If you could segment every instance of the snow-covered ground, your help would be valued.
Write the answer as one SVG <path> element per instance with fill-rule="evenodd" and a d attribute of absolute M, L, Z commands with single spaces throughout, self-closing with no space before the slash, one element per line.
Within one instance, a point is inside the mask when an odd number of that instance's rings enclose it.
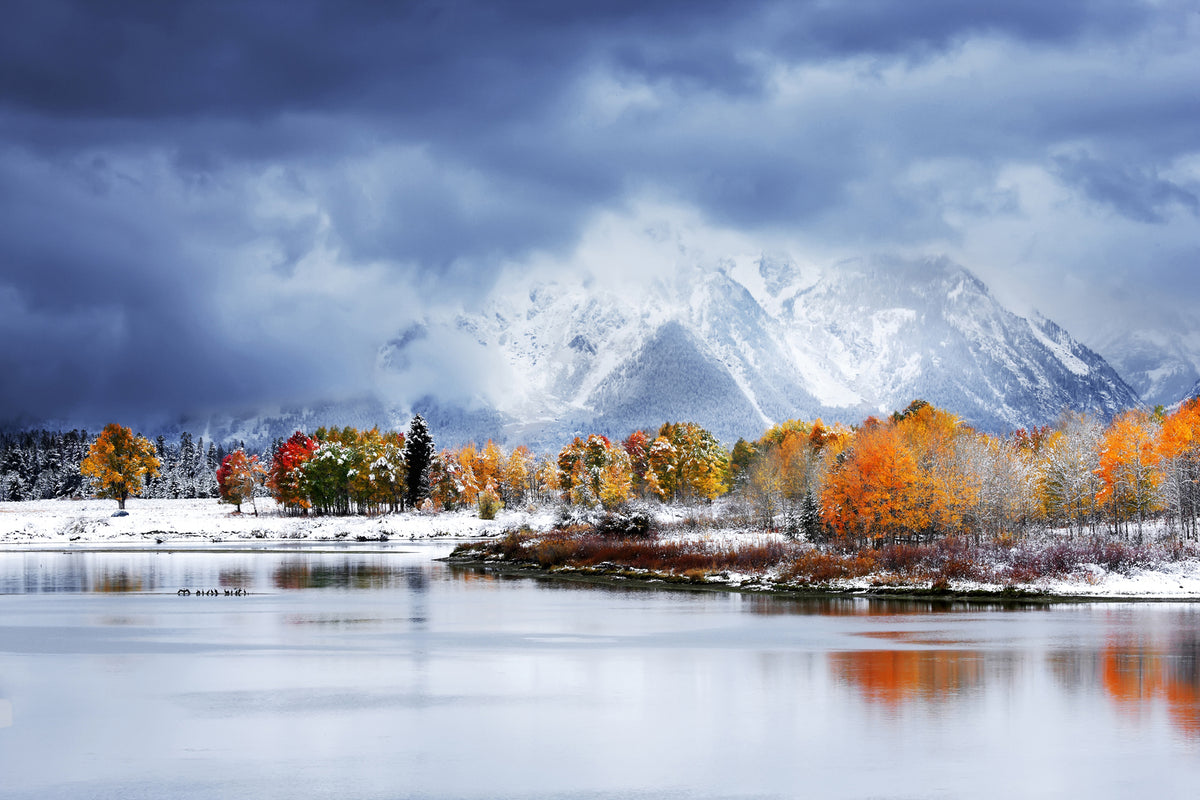
<path fill-rule="evenodd" d="M 247 505 L 242 514 L 235 514 L 233 507 L 214 500 L 156 500 L 132 498 L 127 501 L 127 516 L 113 516 L 118 504 L 111 500 L 57 500 L 0 502 L 0 546 L 114 544 L 201 541 L 307 540 L 322 541 L 378 539 L 385 534 L 389 539 L 468 538 L 491 536 L 526 525 L 535 530 L 545 530 L 554 522 L 551 512 L 502 511 L 495 520 L 485 521 L 467 512 L 430 514 L 418 513 L 386 514 L 374 517 L 301 517 L 281 514 L 272 499 L 258 499 L 259 516 L 255 517 Z"/>
<path fill-rule="evenodd" d="M 1107 571 L 1097 565 L 1090 565 L 1090 576 L 1086 578 L 1046 578 L 1027 584 L 1016 584 L 1015 589 L 1053 596 L 1081 598 L 1144 600 L 1200 600 L 1200 561 L 1184 561 L 1167 564 L 1155 569 L 1134 568 L 1125 573 Z M 949 581 L 948 591 L 955 593 L 982 592 L 1000 594 L 1006 589 L 1005 585 L 964 580 Z M 824 587 L 836 590 L 868 593 L 876 588 L 878 580 L 874 577 L 834 580 Z M 747 575 L 731 575 L 726 582 L 736 586 L 755 577 Z M 907 586 L 897 583 L 892 588 L 913 589 L 930 589 L 929 583 Z M 781 588 L 766 581 L 761 588 Z"/>
<path fill-rule="evenodd" d="M 383 535 L 392 541 L 412 539 L 473 539 L 500 535 L 505 531 L 526 527 L 538 532 L 552 529 L 557 515 L 553 507 L 532 512 L 503 510 L 495 520 L 486 521 L 469 512 L 383 514 L 375 517 L 303 517 L 283 515 L 271 499 L 258 500 L 259 515 L 233 513 L 233 508 L 213 500 L 148 500 L 132 497 L 127 503 L 127 516 L 114 516 L 117 504 L 111 500 L 60 500 L 0 502 L 0 548 L 19 549 L 42 547 L 158 545 L 215 542 L 252 544 L 257 541 L 378 541 Z M 1120 573 L 1092 564 L 1073 579 L 1046 579 L 1020 588 L 1064 596 L 1141 599 L 1200 599 L 1200 561 L 1185 560 L 1150 569 L 1134 568 Z M 653 512 L 660 524 L 695 519 L 702 524 L 675 526 L 665 535 L 670 539 L 702 542 L 722 548 L 761 545 L 781 540 L 781 535 L 715 526 L 715 511 L 656 506 Z M 725 573 L 709 580 L 749 588 L 777 588 L 772 575 Z M 869 591 L 877 582 L 877 578 L 857 578 L 832 582 L 828 588 Z M 953 580 L 950 587 L 955 592 L 978 590 L 1000 592 L 1004 586 Z"/>

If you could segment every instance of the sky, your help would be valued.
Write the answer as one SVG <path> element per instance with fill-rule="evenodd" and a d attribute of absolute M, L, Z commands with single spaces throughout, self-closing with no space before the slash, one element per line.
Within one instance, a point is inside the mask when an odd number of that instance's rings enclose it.
<path fill-rule="evenodd" d="M 946 255 L 972 270 L 1019 314 L 1036 308 L 1090 343 L 1138 328 L 1195 329 L 1200 277 L 1200 2 L 886 0 L 761 2 L 357 2 L 350 0 L 116 2 L 16 1 L 0 11 L 0 421 L 126 417 L 350 397 L 371 390 L 378 346 L 433 307 L 477 308 L 496 286 L 540 269 L 569 280 L 623 255 L 619 241 L 667 226 L 702 250 L 734 246 L 821 264 L 868 254 Z M 629 280 L 676 265 L 619 263 Z"/>

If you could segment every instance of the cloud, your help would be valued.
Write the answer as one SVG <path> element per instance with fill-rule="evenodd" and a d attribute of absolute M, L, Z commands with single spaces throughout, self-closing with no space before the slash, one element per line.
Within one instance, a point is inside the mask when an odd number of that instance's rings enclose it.
<path fill-rule="evenodd" d="M 1139 222 L 1160 224 L 1166 222 L 1166 213 L 1176 207 L 1189 211 L 1193 215 L 1200 214 L 1200 199 L 1194 191 L 1162 178 L 1153 170 L 1140 170 L 1129 165 L 1105 162 L 1086 156 L 1061 156 L 1055 160 L 1058 175 L 1063 182 L 1079 189 L 1096 202 L 1111 208 L 1129 219 Z"/>
<path fill-rule="evenodd" d="M 879 252 L 949 255 L 974 269 L 1018 306 L 1035 298 L 1050 317 L 1087 327 L 1092 307 L 1124 293 L 1179 307 L 1195 297 L 1155 287 L 1192 286 L 1200 240 L 1195 223 L 1200 183 L 1195 76 L 1200 70 L 1200 21 L 1189 2 L 1056 2 L 746 2 L 411 3 L 390 7 L 368 2 L 126 3 L 120 9 L 66 0 L 8 8 L 0 33 L 0 284 L 7 332 L 25 343 L 0 355 L 0 368 L 22 377 L 23 390 L 0 397 L 0 417 L 94 409 L 179 409 L 306 399 L 371 390 L 375 348 L 435 307 L 477 306 L 505 277 L 543 270 L 584 270 L 629 282 L 660 276 L 660 268 L 623 269 L 622 260 L 648 263 L 638 241 L 647 218 L 666 218 L 692 242 L 751 242 L 816 261 Z M 1131 327 L 1156 318 L 1148 301 L 1105 319 Z"/>

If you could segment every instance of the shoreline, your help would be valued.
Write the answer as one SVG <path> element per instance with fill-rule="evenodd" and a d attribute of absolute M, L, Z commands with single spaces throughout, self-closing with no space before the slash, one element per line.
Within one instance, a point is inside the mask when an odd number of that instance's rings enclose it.
<path fill-rule="evenodd" d="M 639 573 L 625 567 L 600 568 L 590 567 L 542 567 L 531 564 L 457 557 L 452 554 L 437 560 L 453 568 L 480 570 L 497 576 L 570 582 L 615 588 L 631 588 L 645 590 L 671 590 L 765 596 L 787 599 L 858 599 L 894 602 L 921 602 L 945 604 L 1024 606 L 1041 606 L 1102 603 L 1200 603 L 1200 596 L 1093 594 L 1062 593 L 1046 589 L 933 588 L 913 585 L 893 585 L 889 586 L 813 584 L 809 585 L 780 584 L 765 578 L 755 578 L 748 582 L 734 583 L 717 580 L 699 580 L 684 575 L 648 571 Z"/>

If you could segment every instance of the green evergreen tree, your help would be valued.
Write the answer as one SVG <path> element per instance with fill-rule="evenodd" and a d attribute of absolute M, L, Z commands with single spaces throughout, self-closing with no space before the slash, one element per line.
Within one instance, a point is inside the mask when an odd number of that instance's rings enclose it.
<path fill-rule="evenodd" d="M 411 421 L 404 445 L 404 459 L 406 467 L 407 488 L 406 499 L 409 506 L 413 508 L 429 496 L 430 491 L 429 476 L 430 468 L 434 455 L 434 443 L 422 416 L 418 413 Z"/>

